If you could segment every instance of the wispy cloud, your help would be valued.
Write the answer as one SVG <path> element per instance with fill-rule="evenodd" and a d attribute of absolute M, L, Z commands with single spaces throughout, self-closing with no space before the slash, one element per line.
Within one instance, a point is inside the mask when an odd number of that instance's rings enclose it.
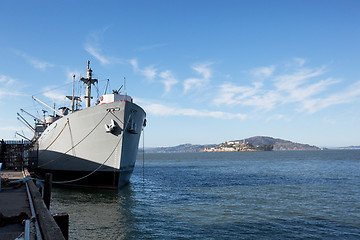
<path fill-rule="evenodd" d="M 0 88 L 0 98 L 3 98 L 9 96 L 23 96 L 23 94 L 19 92 L 13 91 L 8 91 L 10 90 Z"/>
<path fill-rule="evenodd" d="M 56 66 L 55 65 L 48 62 L 42 61 L 25 53 L 18 50 L 14 50 L 15 54 L 22 57 L 34 67 L 34 68 L 39 69 L 43 71 L 44 71 L 48 68 Z"/>
<path fill-rule="evenodd" d="M 201 88 L 207 84 L 209 80 L 212 76 L 212 71 L 210 67 L 211 64 L 212 66 L 212 63 L 203 63 L 201 64 L 196 64 L 192 66 L 192 69 L 198 74 L 202 76 L 201 78 L 189 78 L 185 80 L 183 84 L 184 86 L 184 93 L 186 93 L 191 90 Z"/>
<path fill-rule="evenodd" d="M 278 90 L 291 91 L 302 85 L 308 81 L 310 79 L 323 75 L 325 72 L 325 68 L 323 65 L 323 67 L 315 69 L 311 69 L 305 68 L 296 69 L 295 72 L 287 74 L 276 76 L 274 81 L 276 86 Z"/>
<path fill-rule="evenodd" d="M 208 79 L 211 78 L 212 74 L 212 70 L 208 67 L 213 64 L 211 63 L 205 63 L 201 64 L 196 64 L 192 66 L 194 67 L 192 67 L 198 74 L 202 75 L 204 79 Z"/>
<path fill-rule="evenodd" d="M 110 27 L 104 27 L 104 28 L 97 31 L 93 31 L 93 32 L 89 34 L 84 45 L 85 50 L 102 64 L 105 65 L 115 63 L 122 63 L 123 61 L 121 59 L 109 56 L 106 56 L 106 54 L 104 54 L 101 45 L 102 40 L 103 42 L 103 37 L 105 33 L 109 28 Z"/>
<path fill-rule="evenodd" d="M 252 75 L 256 78 L 260 79 L 269 78 L 274 72 L 276 68 L 273 64 L 272 66 L 262 67 L 257 68 L 253 69 L 250 71 L 251 75 Z"/>
<path fill-rule="evenodd" d="M 253 85 L 247 86 L 238 86 L 232 83 L 225 83 L 220 86 L 219 92 L 214 99 L 215 105 L 219 106 L 223 104 L 230 105 L 237 105 L 252 106 L 261 109 L 265 109 L 269 110 L 274 107 L 279 98 L 278 94 L 274 91 L 270 91 L 268 90 L 262 89 L 262 83 L 254 82 Z"/>
<path fill-rule="evenodd" d="M 136 59 L 132 59 L 128 61 L 130 62 L 129 63 L 132 65 L 133 69 L 135 72 L 138 71 L 139 67 L 138 65 L 138 61 Z"/>
<path fill-rule="evenodd" d="M 294 62 L 300 67 L 302 67 L 306 62 L 306 60 L 305 59 L 296 57 L 296 58 L 293 59 Z"/>
<path fill-rule="evenodd" d="M 157 69 L 153 66 L 152 65 L 142 68 L 140 68 L 137 60 L 135 59 L 128 60 L 130 61 L 128 62 L 132 65 L 134 72 L 140 73 L 142 75 L 147 79 L 152 81 L 156 77 L 157 71 Z"/>
<path fill-rule="evenodd" d="M 102 54 L 102 52 L 101 48 L 97 47 L 91 44 L 94 44 L 90 42 L 86 42 L 88 43 L 85 43 L 85 50 L 91 55 L 98 60 L 103 64 L 109 64 L 110 62 L 110 60 Z"/>
<path fill-rule="evenodd" d="M 256 109 L 271 110 L 281 105 L 293 103 L 297 104 L 296 110 L 303 112 L 313 113 L 332 105 L 350 102 L 360 95 L 359 85 L 354 85 L 348 90 L 341 93 L 330 94 L 325 92 L 329 87 L 342 81 L 330 77 L 324 78 L 324 76 L 327 72 L 326 66 L 315 68 L 304 68 L 305 60 L 301 59 L 296 59 L 296 67 L 286 74 L 276 75 L 274 73 L 275 67 L 265 67 L 257 68 L 251 71 L 253 75 L 259 78 L 268 78 L 266 88 L 263 82 L 254 82 L 250 85 L 237 85 L 233 83 L 224 83 L 219 87 L 219 91 L 213 101 L 217 106 L 224 105 L 236 105 L 253 107 Z"/>
<path fill-rule="evenodd" d="M 321 110 L 330 106 L 341 104 L 350 103 L 356 101 L 356 100 L 360 102 L 360 81 L 357 82 L 353 84 L 347 89 L 338 93 L 335 93 L 325 97 L 321 98 L 306 99 L 302 104 L 300 111 L 305 111 L 309 113 L 313 113 Z"/>
<path fill-rule="evenodd" d="M 184 81 L 184 93 L 186 93 L 190 90 L 193 89 L 200 88 L 206 84 L 206 79 L 193 78 L 189 78 Z"/>
<path fill-rule="evenodd" d="M 202 117 L 209 117 L 219 119 L 238 119 L 243 120 L 247 118 L 247 115 L 238 113 L 237 114 L 219 111 L 215 111 L 199 110 L 188 108 L 177 108 L 171 107 L 161 104 L 154 104 L 156 103 L 152 104 L 144 105 L 144 107 L 147 112 L 147 113 L 152 114 L 158 116 L 181 116 Z"/>
<path fill-rule="evenodd" d="M 4 75 L 0 75 L 0 83 L 2 86 L 6 85 L 4 86 L 9 86 L 15 83 L 16 81 L 16 80 L 8 76 Z"/>
<path fill-rule="evenodd" d="M 80 77 L 83 73 L 79 70 L 72 70 L 68 68 L 67 67 L 64 71 L 64 75 L 65 73 L 66 78 L 65 82 L 68 83 L 72 83 L 73 81 L 73 77 L 75 74 L 75 78 L 77 79 L 81 78 Z"/>
<path fill-rule="evenodd" d="M 16 83 L 17 82 L 14 78 L 4 75 L 0 75 L 0 98 L 3 98 L 9 96 L 19 96 L 24 95 L 21 93 L 13 87 Z"/>
<path fill-rule="evenodd" d="M 165 90 L 164 94 L 166 94 L 170 92 L 173 85 L 177 84 L 178 82 L 179 81 L 175 78 L 170 70 L 167 70 L 160 73 L 161 81 L 164 85 L 165 86 Z"/>
<path fill-rule="evenodd" d="M 155 78 L 157 71 L 157 69 L 153 66 L 148 66 L 141 70 L 142 73 L 147 79 L 152 80 Z"/>
<path fill-rule="evenodd" d="M 43 88 L 43 95 L 47 98 L 51 100 L 51 101 L 55 103 L 64 102 L 66 94 L 62 91 L 51 86 L 48 86 Z"/>
<path fill-rule="evenodd" d="M 287 92 L 289 93 L 285 99 L 284 97 L 284 102 L 300 102 L 318 94 L 324 91 L 328 87 L 332 85 L 340 82 L 340 80 L 332 79 L 333 78 L 329 78 L 327 79 L 318 81 L 318 82 L 301 87 L 295 88 Z"/>

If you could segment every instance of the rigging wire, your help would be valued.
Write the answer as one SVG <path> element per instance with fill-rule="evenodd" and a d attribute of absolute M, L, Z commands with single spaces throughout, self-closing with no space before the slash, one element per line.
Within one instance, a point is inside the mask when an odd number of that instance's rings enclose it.
<path fill-rule="evenodd" d="M 40 92 L 38 92 L 34 94 L 31 95 L 35 96 L 51 91 L 63 88 L 71 84 L 72 86 L 72 82 L 70 83 L 66 83 L 62 85 L 55 86 L 54 88 L 47 89 Z"/>
<path fill-rule="evenodd" d="M 96 172 L 108 161 L 115 151 L 122 140 L 123 139 L 123 135 L 122 137 L 119 137 L 119 141 L 118 142 L 114 148 L 113 150 L 105 161 L 98 167 L 94 170 L 88 174 L 82 177 L 76 179 L 65 181 L 53 181 L 54 183 L 61 184 L 76 182 L 86 178 L 90 176 Z M 127 128 L 131 115 L 129 115 L 128 121 L 127 121 L 124 129 L 128 129 Z M 124 134 L 124 133 L 125 132 L 121 133 Z"/>
<path fill-rule="evenodd" d="M 144 178 L 145 164 L 145 152 L 144 147 L 145 143 L 144 145 L 145 138 L 144 133 L 144 128 L 142 129 L 143 133 L 142 136 L 143 134 L 143 162 L 142 171 L 143 181 L 144 183 Z"/>
<path fill-rule="evenodd" d="M 96 126 L 76 144 L 64 153 L 65 154 L 67 154 L 69 152 L 83 141 L 96 129 L 105 118 L 108 115 L 109 111 L 108 111 Z M 58 138 L 62 132 L 65 128 L 69 121 L 69 119 L 67 119 L 67 121 L 63 128 L 56 138 L 41 154 L 49 148 Z M 59 156 L 59 157 L 45 163 L 37 167 L 42 167 L 47 165 L 59 159 L 62 156 Z"/>
<path fill-rule="evenodd" d="M 88 174 L 82 177 L 76 179 L 65 181 L 53 181 L 54 183 L 61 184 L 76 182 L 86 178 L 93 174 L 101 168 L 110 158 L 113 154 L 115 150 L 116 150 L 122 139 L 122 137 L 120 137 L 118 142 L 114 148 L 113 150 L 105 161 L 98 167 L 94 170 Z"/>
<path fill-rule="evenodd" d="M 65 181 L 54 181 L 52 182 L 60 184 L 76 182 L 86 178 L 93 174 L 101 168 L 110 158 L 111 157 L 123 138 L 124 137 L 120 137 L 118 142 L 116 146 L 115 146 L 113 150 L 105 161 L 97 168 L 88 174 L 82 177 L 76 179 Z M 94 131 L 99 125 L 107 115 L 110 112 L 108 111 L 100 122 L 96 125 L 94 129 L 89 133 L 79 142 L 63 154 L 65 154 L 67 153 L 78 145 Z M 59 159 L 61 157 L 58 157 L 42 165 L 39 166 L 41 167 L 47 165 Z M 127 129 L 129 122 L 130 122 L 131 114 L 130 114 L 125 125 L 124 130 Z M 66 125 L 67 124 L 65 124 L 64 129 Z M 124 134 L 124 133 L 125 132 L 121 133 Z"/>
<path fill-rule="evenodd" d="M 96 85 L 94 85 L 96 89 L 97 97 L 98 100 L 100 97 L 99 86 L 98 82 L 96 82 Z"/>

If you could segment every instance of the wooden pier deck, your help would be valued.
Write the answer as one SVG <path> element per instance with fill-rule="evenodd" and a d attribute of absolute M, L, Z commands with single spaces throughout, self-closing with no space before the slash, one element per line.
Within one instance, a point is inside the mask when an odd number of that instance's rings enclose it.
<path fill-rule="evenodd" d="M 56 223 L 50 212 L 46 207 L 40 193 L 32 180 L 29 180 L 25 183 L 14 183 L 10 185 L 4 185 L 4 180 L 1 186 L 0 199 L 0 239 L 15 239 L 20 236 L 26 239 L 65 239 L 60 229 Z M 6 179 L 12 181 L 22 179 L 29 174 L 25 171 L 1 170 L 1 179 Z"/>
<path fill-rule="evenodd" d="M 0 194 L 0 212 L 2 216 L 0 214 L 0 239 L 14 239 L 20 236 L 24 231 L 24 226 L 22 222 L 21 218 L 26 217 L 30 217 L 31 215 L 30 207 L 28 199 L 27 194 L 26 186 L 23 184 L 17 188 L 7 187 L 2 184 L 2 188 Z M 21 179 L 23 178 L 22 172 L 10 171 L 1 171 L 1 179 L 7 179 L 11 181 Z M 9 220 L 3 219 L 6 217 L 13 217 L 18 216 L 22 213 L 26 213 L 22 217 L 18 217 L 17 221 L 15 220 L 13 224 L 8 224 Z"/>

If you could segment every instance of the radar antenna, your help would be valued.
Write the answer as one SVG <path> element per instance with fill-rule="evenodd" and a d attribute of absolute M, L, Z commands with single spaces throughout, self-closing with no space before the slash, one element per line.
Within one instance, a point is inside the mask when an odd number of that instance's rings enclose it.
<path fill-rule="evenodd" d="M 120 90 L 122 89 L 123 85 L 117 90 L 112 90 L 113 92 L 113 94 L 119 94 Z"/>

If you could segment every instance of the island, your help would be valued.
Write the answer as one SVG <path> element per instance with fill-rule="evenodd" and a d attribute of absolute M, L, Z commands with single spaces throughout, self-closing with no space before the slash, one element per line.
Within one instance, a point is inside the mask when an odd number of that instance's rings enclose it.
<path fill-rule="evenodd" d="M 204 148 L 204 152 L 226 152 L 253 151 L 272 151 L 274 147 L 274 146 L 269 144 L 265 144 L 260 146 L 254 146 L 250 143 L 245 141 L 246 140 L 238 140 L 236 141 L 231 141 L 218 145 L 214 147 L 206 147 Z"/>
<path fill-rule="evenodd" d="M 318 147 L 309 145 L 309 144 L 296 143 L 291 141 L 270 137 L 263 136 L 254 136 L 256 137 L 247 138 L 239 140 L 233 140 L 218 144 L 197 145 L 189 144 L 182 144 L 177 146 L 169 147 L 145 148 L 146 153 L 160 153 L 193 152 L 225 152 L 248 151 L 272 151 L 305 150 L 322 150 Z"/>

